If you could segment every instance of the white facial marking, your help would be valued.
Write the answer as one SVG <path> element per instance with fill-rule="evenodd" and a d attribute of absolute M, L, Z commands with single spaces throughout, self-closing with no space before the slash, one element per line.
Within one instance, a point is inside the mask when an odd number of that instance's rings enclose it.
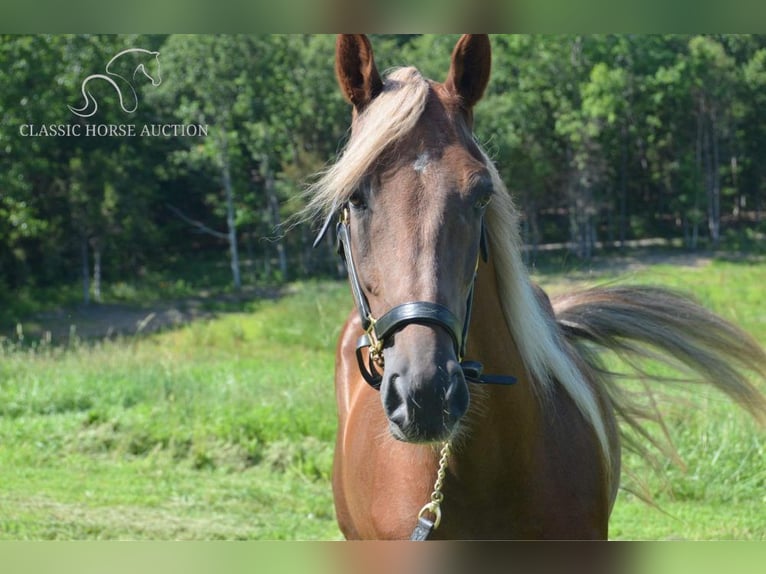
<path fill-rule="evenodd" d="M 413 165 L 414 170 L 419 173 L 424 173 L 428 165 L 430 159 L 427 153 L 425 152 L 417 157 Z"/>

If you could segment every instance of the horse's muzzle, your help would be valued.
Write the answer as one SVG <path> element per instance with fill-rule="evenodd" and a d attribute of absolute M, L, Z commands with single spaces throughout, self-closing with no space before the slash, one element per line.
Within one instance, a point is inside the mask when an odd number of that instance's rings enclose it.
<path fill-rule="evenodd" d="M 445 441 L 451 437 L 469 406 L 469 391 L 461 366 L 455 359 L 414 363 L 397 361 L 394 355 L 386 358 L 386 369 L 381 387 L 381 397 L 385 412 L 389 420 L 391 433 L 398 440 L 415 443 L 431 443 Z"/>

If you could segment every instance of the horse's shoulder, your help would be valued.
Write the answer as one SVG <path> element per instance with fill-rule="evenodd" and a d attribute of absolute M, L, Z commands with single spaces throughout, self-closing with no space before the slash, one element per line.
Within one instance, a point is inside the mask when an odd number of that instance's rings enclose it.
<path fill-rule="evenodd" d="M 339 350 L 345 350 L 349 348 L 355 348 L 356 340 L 363 332 L 361 325 L 361 320 L 357 311 L 355 309 L 350 312 L 341 328 L 338 343 Z"/>

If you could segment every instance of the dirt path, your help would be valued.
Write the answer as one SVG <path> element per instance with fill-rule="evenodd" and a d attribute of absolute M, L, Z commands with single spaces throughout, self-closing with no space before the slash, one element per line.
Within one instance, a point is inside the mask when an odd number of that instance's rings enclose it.
<path fill-rule="evenodd" d="M 109 304 L 92 304 L 58 309 L 37 314 L 22 323 L 21 334 L 27 339 L 46 339 L 56 342 L 62 342 L 72 337 L 83 339 L 95 339 L 155 332 L 170 328 L 174 328 L 198 320 L 209 319 L 221 313 L 221 309 L 235 310 L 242 304 L 261 299 L 274 299 L 283 295 L 283 289 L 247 289 L 238 295 L 201 296 L 169 301 L 162 301 L 147 305 Z M 12 339 L 19 339 L 18 326 L 16 331 L 8 334 Z"/>

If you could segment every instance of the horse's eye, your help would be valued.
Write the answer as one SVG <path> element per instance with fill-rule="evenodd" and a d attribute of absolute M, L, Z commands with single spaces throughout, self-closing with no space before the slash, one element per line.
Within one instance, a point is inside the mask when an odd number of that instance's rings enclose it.
<path fill-rule="evenodd" d="M 474 205 L 476 209 L 484 210 L 490 203 L 492 199 L 492 193 L 490 190 L 489 192 L 482 194 L 476 201 Z"/>
<path fill-rule="evenodd" d="M 365 209 L 366 205 L 364 198 L 361 192 L 358 190 L 351 195 L 349 199 L 349 203 L 353 208 L 358 209 Z"/>

